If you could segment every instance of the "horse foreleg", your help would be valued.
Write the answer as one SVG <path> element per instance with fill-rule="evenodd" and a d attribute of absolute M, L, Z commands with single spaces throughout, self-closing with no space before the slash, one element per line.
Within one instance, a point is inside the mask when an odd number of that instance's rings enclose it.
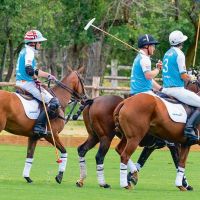
<path fill-rule="evenodd" d="M 32 183 L 33 182 L 31 178 L 30 177 L 30 173 L 33 161 L 33 158 L 35 149 L 37 142 L 37 140 L 36 140 L 31 137 L 29 137 L 28 140 L 27 155 L 24 168 L 23 172 L 23 176 L 26 180 L 28 183 Z"/>
<path fill-rule="evenodd" d="M 182 191 L 187 191 L 187 188 L 183 186 L 183 182 L 182 182 L 184 178 L 185 168 L 186 161 L 189 153 L 190 148 L 189 146 L 185 146 L 181 145 L 181 149 L 180 153 L 179 164 L 177 172 L 177 174 L 175 182 L 176 187 L 177 187 Z"/>
<path fill-rule="evenodd" d="M 67 161 L 67 157 L 68 155 L 66 149 L 60 140 L 59 136 L 57 135 L 59 134 L 55 134 L 54 136 L 56 148 L 60 151 L 60 160 L 58 170 L 58 174 L 55 178 L 56 182 L 60 184 L 62 181 L 63 175 L 66 169 Z M 54 143 L 52 137 L 45 137 L 45 139 L 53 145 L 54 145 Z"/>
<path fill-rule="evenodd" d="M 79 159 L 80 175 L 80 177 L 78 181 L 77 179 L 76 186 L 78 187 L 82 187 L 84 183 L 84 179 L 86 179 L 87 174 L 87 170 L 85 157 L 86 153 L 96 145 L 99 141 L 98 137 L 94 135 L 89 135 L 86 141 L 78 147 L 77 152 L 78 150 Z"/>
<path fill-rule="evenodd" d="M 100 187 L 107 188 L 111 188 L 111 186 L 110 185 L 106 183 L 104 175 L 104 160 L 105 156 L 107 153 L 109 149 L 111 142 L 110 138 L 109 138 L 105 136 L 100 138 L 100 145 L 98 151 L 96 155 L 96 164 L 97 176 L 98 182 L 100 186 Z"/>

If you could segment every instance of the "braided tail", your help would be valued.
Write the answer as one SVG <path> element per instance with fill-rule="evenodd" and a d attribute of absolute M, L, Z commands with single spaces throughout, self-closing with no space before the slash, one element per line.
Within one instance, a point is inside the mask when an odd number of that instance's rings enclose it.
<path fill-rule="evenodd" d="M 124 101 L 122 101 L 122 102 L 118 104 L 118 105 L 115 109 L 113 115 L 114 120 L 115 124 L 115 131 L 120 133 L 123 134 L 123 132 L 120 126 L 119 119 L 119 113 L 124 104 Z"/>

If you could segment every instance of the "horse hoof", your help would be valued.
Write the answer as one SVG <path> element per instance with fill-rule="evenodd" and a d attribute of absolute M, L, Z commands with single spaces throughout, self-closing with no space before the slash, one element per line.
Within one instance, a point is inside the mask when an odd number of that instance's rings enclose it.
<path fill-rule="evenodd" d="M 124 187 L 124 189 L 129 190 L 133 189 L 132 188 L 131 184 L 128 184 L 128 185 Z"/>
<path fill-rule="evenodd" d="M 187 188 L 186 188 L 182 186 L 177 186 L 177 189 L 178 187 L 180 191 L 187 191 Z"/>
<path fill-rule="evenodd" d="M 186 187 L 187 191 L 193 191 L 193 187 L 189 185 L 189 186 Z"/>
<path fill-rule="evenodd" d="M 81 188 L 82 186 L 83 188 L 83 182 L 81 181 L 77 181 L 76 184 L 76 186 Z"/>
<path fill-rule="evenodd" d="M 130 183 L 130 182 L 134 185 L 136 185 L 138 181 L 138 172 L 136 171 L 132 173 L 130 172 L 128 173 L 127 178 L 128 183 Z"/>
<path fill-rule="evenodd" d="M 32 183 L 33 182 L 31 178 L 29 177 L 24 177 L 27 182 L 28 183 Z"/>
<path fill-rule="evenodd" d="M 107 188 L 111 189 L 111 186 L 108 184 L 103 184 L 105 185 L 101 185 L 99 186 L 107 189 L 109 189 Z"/>
<path fill-rule="evenodd" d="M 60 184 L 61 184 L 63 176 L 63 172 L 59 172 L 59 173 L 55 178 L 56 182 Z"/>

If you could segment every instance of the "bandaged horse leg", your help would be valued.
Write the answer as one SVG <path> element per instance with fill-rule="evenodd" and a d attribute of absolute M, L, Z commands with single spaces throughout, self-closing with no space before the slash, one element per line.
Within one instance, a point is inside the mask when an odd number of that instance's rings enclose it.
<path fill-rule="evenodd" d="M 63 175 L 64 171 L 65 173 L 67 162 L 67 158 L 68 154 L 66 153 L 61 153 L 60 158 L 61 162 L 59 164 L 58 174 L 55 179 L 56 179 L 56 180 L 60 185 Z"/>
<path fill-rule="evenodd" d="M 33 161 L 33 158 L 26 158 L 25 164 L 23 172 L 23 176 L 26 180 L 28 183 L 34 182 L 30 179 L 30 173 Z"/>
<path fill-rule="evenodd" d="M 177 170 L 177 172 L 179 171 L 178 168 L 179 159 L 180 151 L 179 153 L 180 149 L 180 144 L 177 144 L 165 142 L 167 143 L 167 147 L 169 148 L 171 155 L 173 159 L 174 164 Z M 189 185 L 189 184 L 185 175 L 185 173 L 182 180 L 182 185 L 188 190 L 193 190 L 193 187 Z"/>
<path fill-rule="evenodd" d="M 129 138 L 127 141 L 126 145 L 120 157 L 121 157 L 120 170 L 120 186 L 126 189 L 130 189 L 131 187 L 132 186 L 128 183 L 127 176 L 127 165 L 131 155 L 132 155 L 132 154 L 136 149 L 138 145 L 137 140 L 135 143 L 135 138 Z"/>
<path fill-rule="evenodd" d="M 56 147 L 60 152 L 61 153 L 60 158 L 59 160 L 63 161 L 59 163 L 58 173 L 55 178 L 56 182 L 60 184 L 62 182 L 63 174 L 66 168 L 67 162 L 67 157 L 68 155 L 66 149 L 60 139 L 57 133 L 54 133 L 55 147 L 56 145 Z M 53 137 L 50 135 L 47 137 L 44 138 L 53 145 L 54 145 Z"/>
<path fill-rule="evenodd" d="M 100 138 L 100 145 L 97 153 L 95 159 L 96 157 L 96 163 L 97 179 L 100 186 L 101 187 L 105 188 L 109 188 L 111 187 L 110 185 L 106 183 L 104 173 L 104 160 L 105 156 L 107 153 L 111 143 L 111 141 L 109 137 L 108 137 L 105 136 Z"/>
<path fill-rule="evenodd" d="M 176 187 L 177 187 L 182 191 L 187 191 L 187 188 L 183 185 L 183 181 L 185 174 L 185 165 L 188 155 L 190 148 L 191 147 L 181 145 L 181 149 L 180 156 L 179 165 L 178 167 L 177 174 L 175 182 Z"/>
<path fill-rule="evenodd" d="M 130 158 L 127 164 L 127 166 L 130 172 L 128 173 L 127 178 L 129 184 L 131 184 L 131 182 L 135 185 L 137 184 L 138 180 L 138 170 L 136 166 Z"/>
<path fill-rule="evenodd" d="M 78 150 L 79 159 L 80 175 L 79 180 L 77 180 L 76 185 L 78 187 L 83 187 L 84 181 L 86 179 L 87 175 L 87 169 L 85 157 L 86 153 L 98 143 L 98 139 L 97 137 L 93 135 L 89 135 L 86 141 L 78 147 L 77 152 Z"/>
<path fill-rule="evenodd" d="M 37 141 L 37 140 L 34 139 L 30 137 L 31 138 L 28 138 L 27 154 L 27 158 L 26 159 L 24 168 L 23 172 L 23 176 L 26 180 L 28 183 L 32 183 L 33 182 L 31 178 L 30 177 L 30 173 L 32 166 L 33 161 L 33 157 Z"/>
<path fill-rule="evenodd" d="M 145 142 L 146 147 L 145 145 L 140 155 L 136 164 L 135 163 L 136 170 L 134 171 L 130 171 L 128 174 L 128 181 L 133 183 L 133 185 L 136 185 L 138 181 L 138 173 L 140 170 L 142 168 L 149 157 L 154 150 L 157 149 L 163 148 L 166 144 L 164 140 L 159 139 L 153 136 L 149 136 L 148 139 L 148 143 L 146 144 Z"/>

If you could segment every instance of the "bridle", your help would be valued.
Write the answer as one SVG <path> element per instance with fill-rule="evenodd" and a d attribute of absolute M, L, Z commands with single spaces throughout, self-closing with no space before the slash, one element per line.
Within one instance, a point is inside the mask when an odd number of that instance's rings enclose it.
<path fill-rule="evenodd" d="M 80 74 L 76 71 L 74 71 L 78 78 L 78 88 L 80 83 L 80 86 L 81 84 L 82 90 L 83 92 L 81 94 L 76 91 L 72 89 L 67 85 L 58 80 L 55 80 L 55 84 L 60 87 L 63 88 L 63 89 L 68 91 L 71 95 L 73 100 L 75 100 L 79 102 L 80 102 L 87 98 L 86 92 L 84 87 L 83 80 L 80 76 Z"/>
<path fill-rule="evenodd" d="M 196 88 L 194 92 L 198 95 L 200 95 L 200 82 L 197 78 L 197 80 L 193 82 L 189 81 L 186 83 L 185 88 L 188 89 L 189 88 L 189 84 L 190 86 L 191 84 L 195 86 L 195 88 Z"/>
<path fill-rule="evenodd" d="M 76 91 L 72 89 L 67 85 L 58 80 L 55 80 L 55 85 L 57 85 L 57 86 L 62 88 L 63 89 L 68 91 L 71 95 L 71 100 L 68 104 L 68 105 L 72 103 L 73 104 L 71 109 L 67 115 L 68 116 L 63 117 L 59 115 L 58 117 L 64 120 L 66 125 L 67 121 L 68 122 L 72 115 L 75 108 L 79 101 L 82 105 L 83 105 L 86 100 L 88 99 L 85 89 L 84 85 L 83 80 L 80 75 L 77 71 L 74 71 L 78 78 L 78 88 L 80 83 L 83 92 L 81 94 Z M 50 89 L 53 94 L 53 96 L 56 96 L 52 89 Z M 63 109 L 64 111 L 64 108 Z"/>

